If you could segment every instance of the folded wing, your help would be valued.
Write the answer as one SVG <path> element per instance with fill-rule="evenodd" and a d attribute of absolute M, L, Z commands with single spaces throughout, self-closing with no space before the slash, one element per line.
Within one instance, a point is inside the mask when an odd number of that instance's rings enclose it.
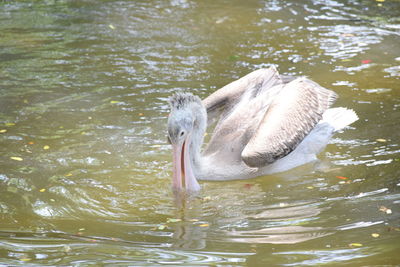
<path fill-rule="evenodd" d="M 297 78 L 284 86 L 280 92 L 271 103 L 255 132 L 243 150 L 241 156 L 243 161 L 250 167 L 261 167 L 274 162 L 292 152 L 321 119 L 323 114 L 331 105 L 335 101 L 337 96 L 334 92 L 324 88 L 312 81 L 305 78 Z"/>

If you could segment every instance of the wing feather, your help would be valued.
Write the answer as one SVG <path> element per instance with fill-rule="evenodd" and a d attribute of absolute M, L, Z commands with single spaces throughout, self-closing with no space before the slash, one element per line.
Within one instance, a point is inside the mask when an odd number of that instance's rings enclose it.
<path fill-rule="evenodd" d="M 332 91 L 324 88 L 312 81 L 305 78 L 298 78 L 285 85 L 277 97 L 272 102 L 260 123 L 255 133 L 242 151 L 241 158 L 249 167 L 261 167 L 274 162 L 292 152 L 321 119 L 325 110 L 327 110 L 336 99 L 337 95 Z"/>
<path fill-rule="evenodd" d="M 241 97 L 244 93 L 250 89 L 259 88 L 268 88 L 280 83 L 283 83 L 278 72 L 275 67 L 271 67 L 267 69 L 259 69 L 250 73 L 239 79 L 232 82 L 218 90 L 213 93 L 203 100 L 203 103 L 206 108 L 209 119 L 213 119 L 219 115 L 224 111 L 225 114 L 229 108 L 233 107 L 236 102 L 238 102 Z"/>
<path fill-rule="evenodd" d="M 224 153 L 229 150 L 229 159 L 235 158 L 241 161 L 241 153 L 244 147 L 248 142 L 252 134 L 249 136 L 248 132 L 254 132 L 256 128 L 253 126 L 258 124 L 262 117 L 256 123 L 249 126 L 249 122 L 254 120 L 248 110 L 248 105 L 261 93 L 272 88 L 277 85 L 282 84 L 282 81 L 278 72 L 274 66 L 269 68 L 256 70 L 216 91 L 202 101 L 207 110 L 208 124 L 210 126 L 214 119 L 219 119 L 217 123 L 205 152 L 207 154 L 218 152 L 224 154 L 223 158 L 227 158 Z M 257 103 L 253 106 L 250 113 L 255 113 L 263 107 Z M 236 151 L 234 157 L 232 151 Z"/>

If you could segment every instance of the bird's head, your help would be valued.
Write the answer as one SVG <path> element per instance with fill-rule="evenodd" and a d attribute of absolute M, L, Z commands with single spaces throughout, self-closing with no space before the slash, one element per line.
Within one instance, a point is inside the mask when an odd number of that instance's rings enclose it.
<path fill-rule="evenodd" d="M 199 124 L 198 113 L 205 113 L 204 107 L 202 105 L 200 98 L 190 93 L 177 93 L 170 98 L 171 110 L 168 120 L 168 137 L 173 149 L 173 188 L 176 190 L 180 190 L 184 188 L 189 191 L 198 191 L 200 188 L 194 175 L 192 156 L 192 143 L 196 138 L 196 133 L 193 132 L 199 129 Z"/>

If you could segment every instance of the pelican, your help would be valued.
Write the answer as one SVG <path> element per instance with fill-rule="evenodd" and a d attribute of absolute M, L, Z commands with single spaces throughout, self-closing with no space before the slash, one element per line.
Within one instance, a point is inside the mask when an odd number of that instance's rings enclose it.
<path fill-rule="evenodd" d="M 285 171 L 318 159 L 317 155 L 327 144 L 332 135 L 358 119 L 355 111 L 342 107 L 330 108 L 337 98 L 337 94 L 304 77 L 297 78 L 280 75 L 274 66 L 266 69 L 259 69 L 231 83 L 216 91 L 202 101 L 199 97 L 189 93 L 177 93 L 169 99 L 171 109 L 168 119 L 168 138 L 173 150 L 173 173 L 172 186 L 174 190 L 197 191 L 201 189 L 198 180 L 212 180 L 219 181 L 251 178 Z M 216 122 L 213 133 L 205 149 L 201 151 L 207 127 L 212 125 Z"/>

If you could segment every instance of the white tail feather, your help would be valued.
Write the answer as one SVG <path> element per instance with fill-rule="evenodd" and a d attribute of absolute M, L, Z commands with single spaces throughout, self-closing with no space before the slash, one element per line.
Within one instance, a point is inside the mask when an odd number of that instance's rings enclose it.
<path fill-rule="evenodd" d="M 357 115 L 353 110 L 341 107 L 336 107 L 338 108 L 332 108 L 325 111 L 322 118 L 321 122 L 326 122 L 330 124 L 334 129 L 335 132 L 342 129 L 347 126 L 356 121 L 359 119 Z"/>

